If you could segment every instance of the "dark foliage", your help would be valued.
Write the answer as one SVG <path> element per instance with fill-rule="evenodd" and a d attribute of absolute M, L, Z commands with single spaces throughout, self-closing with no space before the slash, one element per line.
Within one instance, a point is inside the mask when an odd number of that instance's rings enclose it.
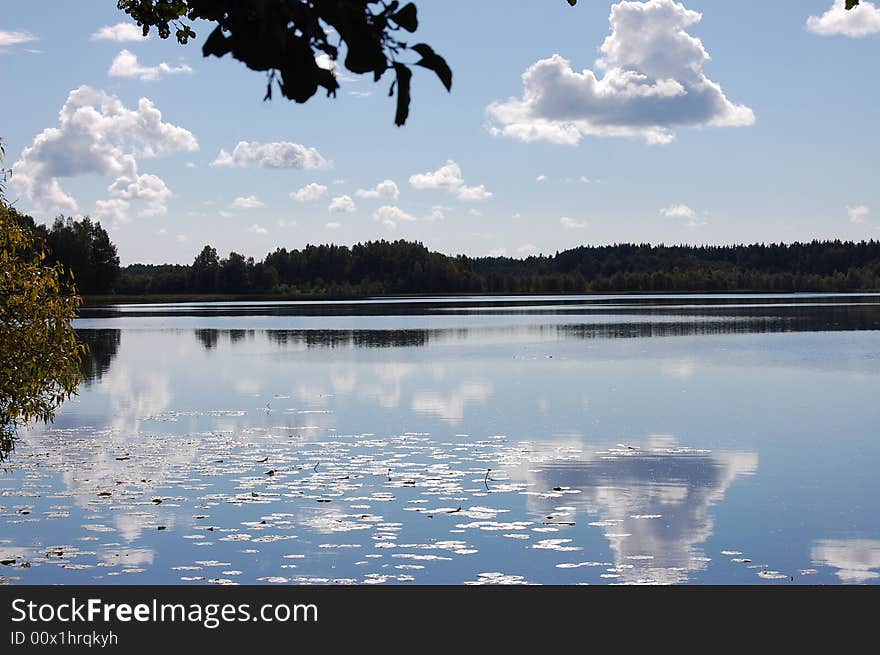
<path fill-rule="evenodd" d="M 526 258 L 449 256 L 428 250 L 422 243 L 402 241 L 372 241 L 352 246 L 308 245 L 299 250 L 276 249 L 261 261 L 233 252 L 222 258 L 214 247 L 206 245 L 190 265 L 157 265 L 133 264 L 121 269 L 115 246 L 99 222 L 58 217 L 50 229 L 36 224 L 31 217 L 12 211 L 15 220 L 33 234 L 37 243 L 47 251 L 49 261 L 60 263 L 74 272 L 77 288 L 88 295 L 120 294 L 125 296 L 195 294 L 363 297 L 370 295 L 444 293 L 506 293 L 539 294 L 602 292 L 845 291 L 880 290 L 880 241 L 814 241 L 809 243 L 708 246 L 629 244 L 579 247 L 552 255 Z"/>
<path fill-rule="evenodd" d="M 173 27 L 177 41 L 184 44 L 197 35 L 188 21 L 204 20 L 215 25 L 202 46 L 202 55 L 221 57 L 229 54 L 252 70 L 265 72 L 268 78 L 265 99 L 272 99 L 274 82 L 282 96 L 299 103 L 305 103 L 321 89 L 334 97 L 339 86 L 335 73 L 321 61 L 341 62 L 348 71 L 357 74 L 370 74 L 377 83 L 389 70 L 395 75 L 389 94 L 397 93 L 396 125 L 404 125 L 409 113 L 412 72 L 410 66 L 416 65 L 433 71 L 447 90 L 452 90 L 452 72 L 446 61 L 427 44 L 419 43 L 411 46 L 400 37 L 416 31 L 419 25 L 417 7 L 411 2 L 362 0 L 118 0 L 118 7 L 134 19 L 146 35 L 154 27 L 161 38 L 169 38 Z M 410 63 L 399 60 L 410 50 L 420 58 Z"/>
<path fill-rule="evenodd" d="M 723 246 L 662 246 L 623 244 L 608 246 L 584 246 L 553 255 L 525 259 L 453 257 L 430 251 L 420 243 L 377 241 L 352 246 L 310 245 L 300 250 L 277 249 L 260 262 L 235 253 L 221 259 L 213 247 L 206 246 L 191 265 L 132 265 L 124 269 L 116 290 L 123 295 L 164 294 L 250 294 L 349 297 L 390 294 L 458 293 L 534 293 L 734 291 L 851 291 L 880 289 L 880 241 L 865 242 L 819 241 L 808 243 Z"/>
<path fill-rule="evenodd" d="M 56 218 L 51 228 L 37 224 L 32 217 L 10 209 L 14 220 L 34 237 L 35 245 L 38 249 L 46 249 L 48 264 L 61 263 L 72 276 L 78 292 L 82 294 L 109 294 L 113 292 L 120 273 L 120 264 L 116 246 L 111 241 L 108 234 L 99 222 L 93 222 L 88 216 L 79 221 L 61 216 Z"/>

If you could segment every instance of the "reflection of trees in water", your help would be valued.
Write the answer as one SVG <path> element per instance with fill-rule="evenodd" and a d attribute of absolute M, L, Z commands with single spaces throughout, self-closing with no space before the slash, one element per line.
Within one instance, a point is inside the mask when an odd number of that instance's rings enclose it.
<path fill-rule="evenodd" d="M 520 474 L 539 492 L 561 487 L 575 492 L 561 497 L 529 496 L 529 509 L 544 516 L 553 514 L 560 505 L 572 506 L 601 519 L 601 527 L 609 541 L 623 583 L 643 582 L 678 583 L 687 581 L 690 573 L 704 569 L 707 561 L 698 546 L 708 539 L 714 527 L 709 508 L 722 499 L 730 485 L 738 476 L 755 473 L 758 461 L 757 453 L 741 453 L 693 451 L 656 439 L 645 448 L 617 448 L 595 453 L 577 452 L 567 454 L 554 448 L 540 449 Z"/>
<path fill-rule="evenodd" d="M 274 330 L 267 332 L 268 339 L 273 343 L 284 346 L 293 345 L 304 345 L 309 348 L 333 348 L 348 347 L 371 348 L 414 347 L 426 346 L 429 341 L 429 331 L 425 330 L 296 330 L 280 331 Z"/>
<path fill-rule="evenodd" d="M 254 338 L 256 331 L 252 329 L 248 330 L 240 329 L 233 329 L 228 331 L 229 339 L 232 344 L 236 344 L 247 339 L 251 340 Z"/>
<path fill-rule="evenodd" d="M 739 334 L 756 334 L 879 330 L 880 326 L 880 307 L 864 305 L 845 306 L 823 305 L 818 307 L 672 308 L 618 308 L 603 310 L 597 306 L 590 310 L 564 311 L 542 310 L 542 315 L 570 317 L 570 322 L 540 324 L 394 329 L 311 329 L 265 330 L 266 338 L 275 345 L 314 348 L 374 348 L 419 347 L 437 343 L 496 340 L 553 339 L 557 338 L 589 340 Z M 196 329 L 195 336 L 206 350 L 216 349 L 221 335 L 232 344 L 255 338 L 256 330 Z M 508 314 L 528 314 L 527 310 L 492 313 L 495 318 Z M 324 316 L 335 313 L 329 310 Z"/>
<path fill-rule="evenodd" d="M 109 372 L 111 365 L 117 354 L 121 341 L 121 330 L 115 329 L 102 329 L 100 330 L 78 330 L 77 334 L 79 339 L 88 346 L 88 354 L 83 358 L 82 367 L 84 382 L 87 388 L 99 381 Z"/>
<path fill-rule="evenodd" d="M 195 329 L 195 334 L 196 338 L 200 343 L 204 349 L 209 351 L 216 349 L 219 339 L 220 330 L 210 329 Z"/>
<path fill-rule="evenodd" d="M 720 315 L 720 310 L 713 313 L 687 310 L 657 312 L 654 321 L 649 318 L 625 322 L 567 324 L 558 326 L 560 334 L 569 338 L 590 339 L 613 338 L 638 338 L 684 336 L 832 331 L 856 331 L 880 329 L 880 307 L 832 307 L 817 308 L 793 308 L 772 310 L 762 309 L 739 310 L 728 315 Z M 656 319 L 664 316 L 673 320 L 661 321 Z M 684 313 L 690 320 L 681 318 Z"/>

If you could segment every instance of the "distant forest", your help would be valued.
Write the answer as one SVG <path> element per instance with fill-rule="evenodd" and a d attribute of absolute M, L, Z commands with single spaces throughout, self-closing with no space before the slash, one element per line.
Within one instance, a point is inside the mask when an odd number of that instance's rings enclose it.
<path fill-rule="evenodd" d="M 603 246 L 583 246 L 551 255 L 525 258 L 452 256 L 430 251 L 421 243 L 402 241 L 372 241 L 352 246 L 308 245 L 301 249 L 277 248 L 261 261 L 233 252 L 223 256 L 206 244 L 191 265 L 119 265 L 116 248 L 98 222 L 59 217 L 51 227 L 39 225 L 29 216 L 17 214 L 20 224 L 32 230 L 50 258 L 72 269 L 78 290 L 85 295 L 145 296 L 150 295 L 255 295 L 297 297 L 357 297 L 400 294 L 489 293 L 530 294 L 632 292 L 731 292 L 880 291 L 880 241 L 815 241 L 808 243 L 713 246 L 622 244 Z"/>

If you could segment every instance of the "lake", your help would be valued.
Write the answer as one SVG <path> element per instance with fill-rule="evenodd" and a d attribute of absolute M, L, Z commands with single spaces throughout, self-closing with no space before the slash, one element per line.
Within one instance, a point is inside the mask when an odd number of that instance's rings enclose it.
<path fill-rule="evenodd" d="M 208 303 L 90 307 L 74 324 L 92 350 L 80 394 L 62 406 L 53 425 L 34 425 L 0 469 L 0 581 L 15 584 L 718 584 L 876 584 L 880 578 L 880 295 L 738 295 L 406 298 L 356 302 Z"/>

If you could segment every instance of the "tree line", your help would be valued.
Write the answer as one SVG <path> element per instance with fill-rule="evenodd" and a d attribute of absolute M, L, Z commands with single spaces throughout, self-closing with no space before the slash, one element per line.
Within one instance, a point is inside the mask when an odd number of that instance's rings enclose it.
<path fill-rule="evenodd" d="M 116 290 L 122 295 L 202 294 L 356 297 L 399 294 L 492 293 L 542 294 L 607 292 L 838 291 L 880 290 L 880 241 L 814 241 L 809 243 L 714 246 L 627 244 L 584 246 L 547 256 L 540 255 L 526 258 L 450 256 L 434 252 L 417 242 L 377 240 L 350 246 L 308 245 L 301 249 L 277 248 L 261 261 L 233 252 L 222 259 L 215 248 L 206 245 L 190 265 L 132 265 L 123 269 Z"/>
<path fill-rule="evenodd" d="M 159 265 L 135 264 L 120 267 L 116 247 L 98 221 L 58 217 L 50 227 L 35 224 L 32 218 L 13 211 L 18 221 L 47 252 L 50 263 L 60 263 L 72 272 L 79 292 L 88 295 L 267 295 L 291 297 L 357 297 L 400 294 L 491 293 L 542 294 L 628 292 L 775 292 L 880 290 L 880 241 L 823 241 L 716 246 L 629 244 L 579 247 L 550 255 L 531 256 L 526 258 L 451 256 L 431 251 L 420 242 L 377 240 L 351 246 L 309 245 L 299 249 L 278 248 L 259 261 L 234 251 L 222 257 L 214 247 L 205 245 L 190 265 L 163 264 Z"/>

